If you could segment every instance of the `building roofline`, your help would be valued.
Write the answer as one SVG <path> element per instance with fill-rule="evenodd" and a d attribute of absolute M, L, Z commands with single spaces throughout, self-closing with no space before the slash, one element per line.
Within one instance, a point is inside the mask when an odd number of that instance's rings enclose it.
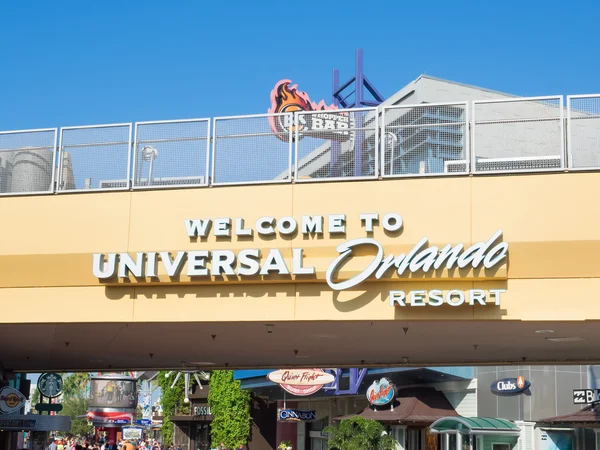
<path fill-rule="evenodd" d="M 420 74 L 413 82 L 415 83 L 422 79 L 428 79 L 438 81 L 455 85 L 483 91 L 499 95 L 507 96 L 512 97 L 521 97 L 521 95 L 518 95 L 504 92 L 491 89 L 469 84 L 455 81 L 433 76 L 426 74 Z"/>

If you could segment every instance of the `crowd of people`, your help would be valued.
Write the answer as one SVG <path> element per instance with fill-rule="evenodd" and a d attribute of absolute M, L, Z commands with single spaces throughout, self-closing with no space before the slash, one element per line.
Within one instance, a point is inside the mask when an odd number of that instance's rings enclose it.
<path fill-rule="evenodd" d="M 182 450 L 182 446 L 178 444 L 166 446 L 163 447 L 159 441 L 155 440 L 148 441 L 144 440 L 122 440 L 117 443 L 112 445 L 108 442 L 92 442 L 87 440 L 65 439 L 59 440 L 52 440 L 48 447 L 48 450 Z M 215 450 L 247 450 L 247 446 L 241 443 L 237 448 L 228 449 L 222 441 Z"/>
<path fill-rule="evenodd" d="M 63 440 L 58 439 L 51 441 L 48 447 L 48 450 L 182 450 L 181 446 L 177 445 L 164 447 L 157 440 L 145 441 L 123 440 L 115 444 L 111 444 L 108 442 L 93 442 L 86 440 L 67 439 Z"/>

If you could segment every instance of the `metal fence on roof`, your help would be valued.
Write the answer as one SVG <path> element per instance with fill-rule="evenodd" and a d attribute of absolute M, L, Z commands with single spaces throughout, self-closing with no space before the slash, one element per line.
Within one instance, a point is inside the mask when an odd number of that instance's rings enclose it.
<path fill-rule="evenodd" d="M 600 94 L 596 95 L 575 95 L 567 97 L 567 121 L 568 129 L 567 146 L 568 150 L 567 154 L 569 163 L 568 167 L 573 170 L 584 169 L 600 169 Z"/>
<path fill-rule="evenodd" d="M 600 94 L 568 96 L 565 103 L 562 96 L 519 98 L 465 102 L 407 105 L 382 105 L 376 108 L 317 111 L 299 111 L 271 114 L 116 124 L 0 132 L 0 196 L 15 195 L 122 190 L 181 188 L 229 185 L 358 180 L 381 178 L 581 170 L 600 170 Z"/>
<path fill-rule="evenodd" d="M 40 194 L 45 193 L 52 193 L 54 189 L 54 178 L 56 174 L 55 166 L 58 129 L 40 129 L 36 130 L 28 130 L 0 132 L 0 195 Z"/>
<path fill-rule="evenodd" d="M 381 163 L 383 177 L 454 174 L 468 173 L 469 139 L 468 106 L 466 102 L 460 103 L 447 103 L 416 105 L 404 105 L 383 107 L 382 120 L 384 124 L 382 128 Z"/>
<path fill-rule="evenodd" d="M 245 116 L 219 117 L 214 119 L 212 163 L 212 184 L 216 185 L 231 184 L 245 184 L 290 182 L 292 169 L 293 125 L 294 116 L 290 113 L 264 114 Z"/>
<path fill-rule="evenodd" d="M 539 97 L 478 101 L 473 102 L 473 119 L 472 123 L 473 135 L 472 150 L 473 148 L 472 168 L 473 172 L 515 172 L 560 170 L 565 168 L 564 139 L 564 109 L 562 96 Z"/>

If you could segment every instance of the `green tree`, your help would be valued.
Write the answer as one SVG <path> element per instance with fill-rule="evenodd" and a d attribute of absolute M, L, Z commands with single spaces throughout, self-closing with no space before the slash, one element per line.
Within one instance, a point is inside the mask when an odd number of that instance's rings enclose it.
<path fill-rule="evenodd" d="M 85 416 L 87 414 L 88 406 L 88 401 L 86 398 L 78 397 L 68 397 L 62 402 L 63 410 L 58 414 L 65 416 L 69 416 L 71 419 L 71 425 L 70 434 L 77 436 L 85 436 L 90 434 L 93 432 L 93 428 Z"/>
<path fill-rule="evenodd" d="M 380 422 L 373 420 L 368 420 L 359 416 L 347 419 L 343 419 L 337 427 L 326 427 L 324 431 L 329 435 L 328 445 L 329 449 L 336 448 L 340 450 L 395 450 L 396 441 L 393 437 L 386 433 L 383 426 Z"/>
<path fill-rule="evenodd" d="M 64 398 L 88 398 L 88 390 L 90 374 L 86 373 L 72 373 L 63 378 L 63 394 L 62 394 Z"/>
<path fill-rule="evenodd" d="M 212 371 L 210 379 L 210 389 L 208 400 L 213 417 L 211 424 L 211 430 L 212 446 L 215 447 L 222 442 L 229 448 L 235 448 L 242 444 L 247 444 L 251 431 L 252 422 L 251 411 L 251 395 L 249 391 L 242 390 L 239 381 L 233 379 L 233 371 L 227 370 L 223 371 Z"/>
<path fill-rule="evenodd" d="M 89 402 L 88 397 L 89 374 L 85 373 L 71 373 L 63 378 L 63 390 L 59 401 L 63 406 L 63 410 L 58 414 L 71 417 L 71 428 L 70 433 L 77 436 L 83 436 L 93 433 L 93 428 L 85 416 L 88 411 Z"/>
<path fill-rule="evenodd" d="M 36 386 L 33 394 L 31 398 L 31 403 L 33 406 L 33 407 L 40 402 L 40 393 Z"/>
<path fill-rule="evenodd" d="M 161 427 L 161 431 L 165 445 L 173 444 L 174 433 L 173 424 L 169 418 L 177 413 L 189 414 L 189 404 L 184 404 L 185 393 L 184 378 L 180 377 L 176 384 L 171 388 L 175 376 L 174 372 L 171 376 L 167 377 L 167 371 L 160 371 L 158 378 L 158 383 L 161 389 L 161 403 L 163 411 L 163 422 Z"/>

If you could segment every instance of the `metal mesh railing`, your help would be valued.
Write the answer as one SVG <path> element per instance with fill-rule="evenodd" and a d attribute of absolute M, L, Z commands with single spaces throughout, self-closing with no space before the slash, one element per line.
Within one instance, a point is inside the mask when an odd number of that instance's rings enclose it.
<path fill-rule="evenodd" d="M 579 95 L 567 97 L 567 126 L 568 132 L 567 136 L 569 168 L 574 169 L 587 169 L 600 168 L 600 94 L 594 95 Z"/>
<path fill-rule="evenodd" d="M 294 138 L 296 143 L 295 164 L 296 181 L 317 181 L 327 179 L 340 179 L 376 177 L 378 173 L 379 160 L 378 143 L 378 114 L 376 108 L 357 108 L 357 109 L 298 112 L 295 117 L 296 125 Z"/>
<path fill-rule="evenodd" d="M 521 98 L 503 100 L 473 101 L 473 149 L 472 172 L 510 172 L 556 170 L 564 167 L 564 137 L 563 100 L 562 96 Z"/>
<path fill-rule="evenodd" d="M 220 117 L 214 119 L 212 166 L 213 175 L 212 184 L 262 183 L 291 181 L 291 168 L 293 116 L 290 112 L 282 114 L 265 114 L 249 116 Z"/>
<path fill-rule="evenodd" d="M 132 143 L 133 123 L 0 132 L 0 195 L 101 190 L 117 190 L 238 184 L 274 183 L 386 178 L 407 176 L 557 171 L 566 168 L 573 170 L 600 170 L 600 94 L 568 96 L 565 109 L 562 96 L 511 98 L 465 102 L 384 106 L 366 108 L 308 111 L 215 118 L 211 127 L 211 119 L 191 119 L 135 123 L 135 138 Z"/>
<path fill-rule="evenodd" d="M 42 129 L 35 130 L 0 132 L 0 195 L 35 193 L 48 193 L 53 192 L 56 152 L 57 129 Z"/>
<path fill-rule="evenodd" d="M 192 186 L 208 185 L 208 168 L 210 144 L 210 119 L 191 119 L 189 120 L 149 122 L 136 123 L 135 134 L 134 153 L 133 188 Z"/>
<path fill-rule="evenodd" d="M 440 103 L 431 104 L 384 107 L 382 119 L 383 123 L 382 138 L 382 176 L 389 177 L 423 175 L 450 173 L 468 173 L 468 153 L 469 143 L 467 103 Z"/>
<path fill-rule="evenodd" d="M 130 185 L 130 171 L 132 128 L 132 124 L 112 124 L 106 125 L 75 127 L 66 127 L 61 129 L 58 182 L 58 191 L 96 190 L 103 189 L 128 189 Z"/>

